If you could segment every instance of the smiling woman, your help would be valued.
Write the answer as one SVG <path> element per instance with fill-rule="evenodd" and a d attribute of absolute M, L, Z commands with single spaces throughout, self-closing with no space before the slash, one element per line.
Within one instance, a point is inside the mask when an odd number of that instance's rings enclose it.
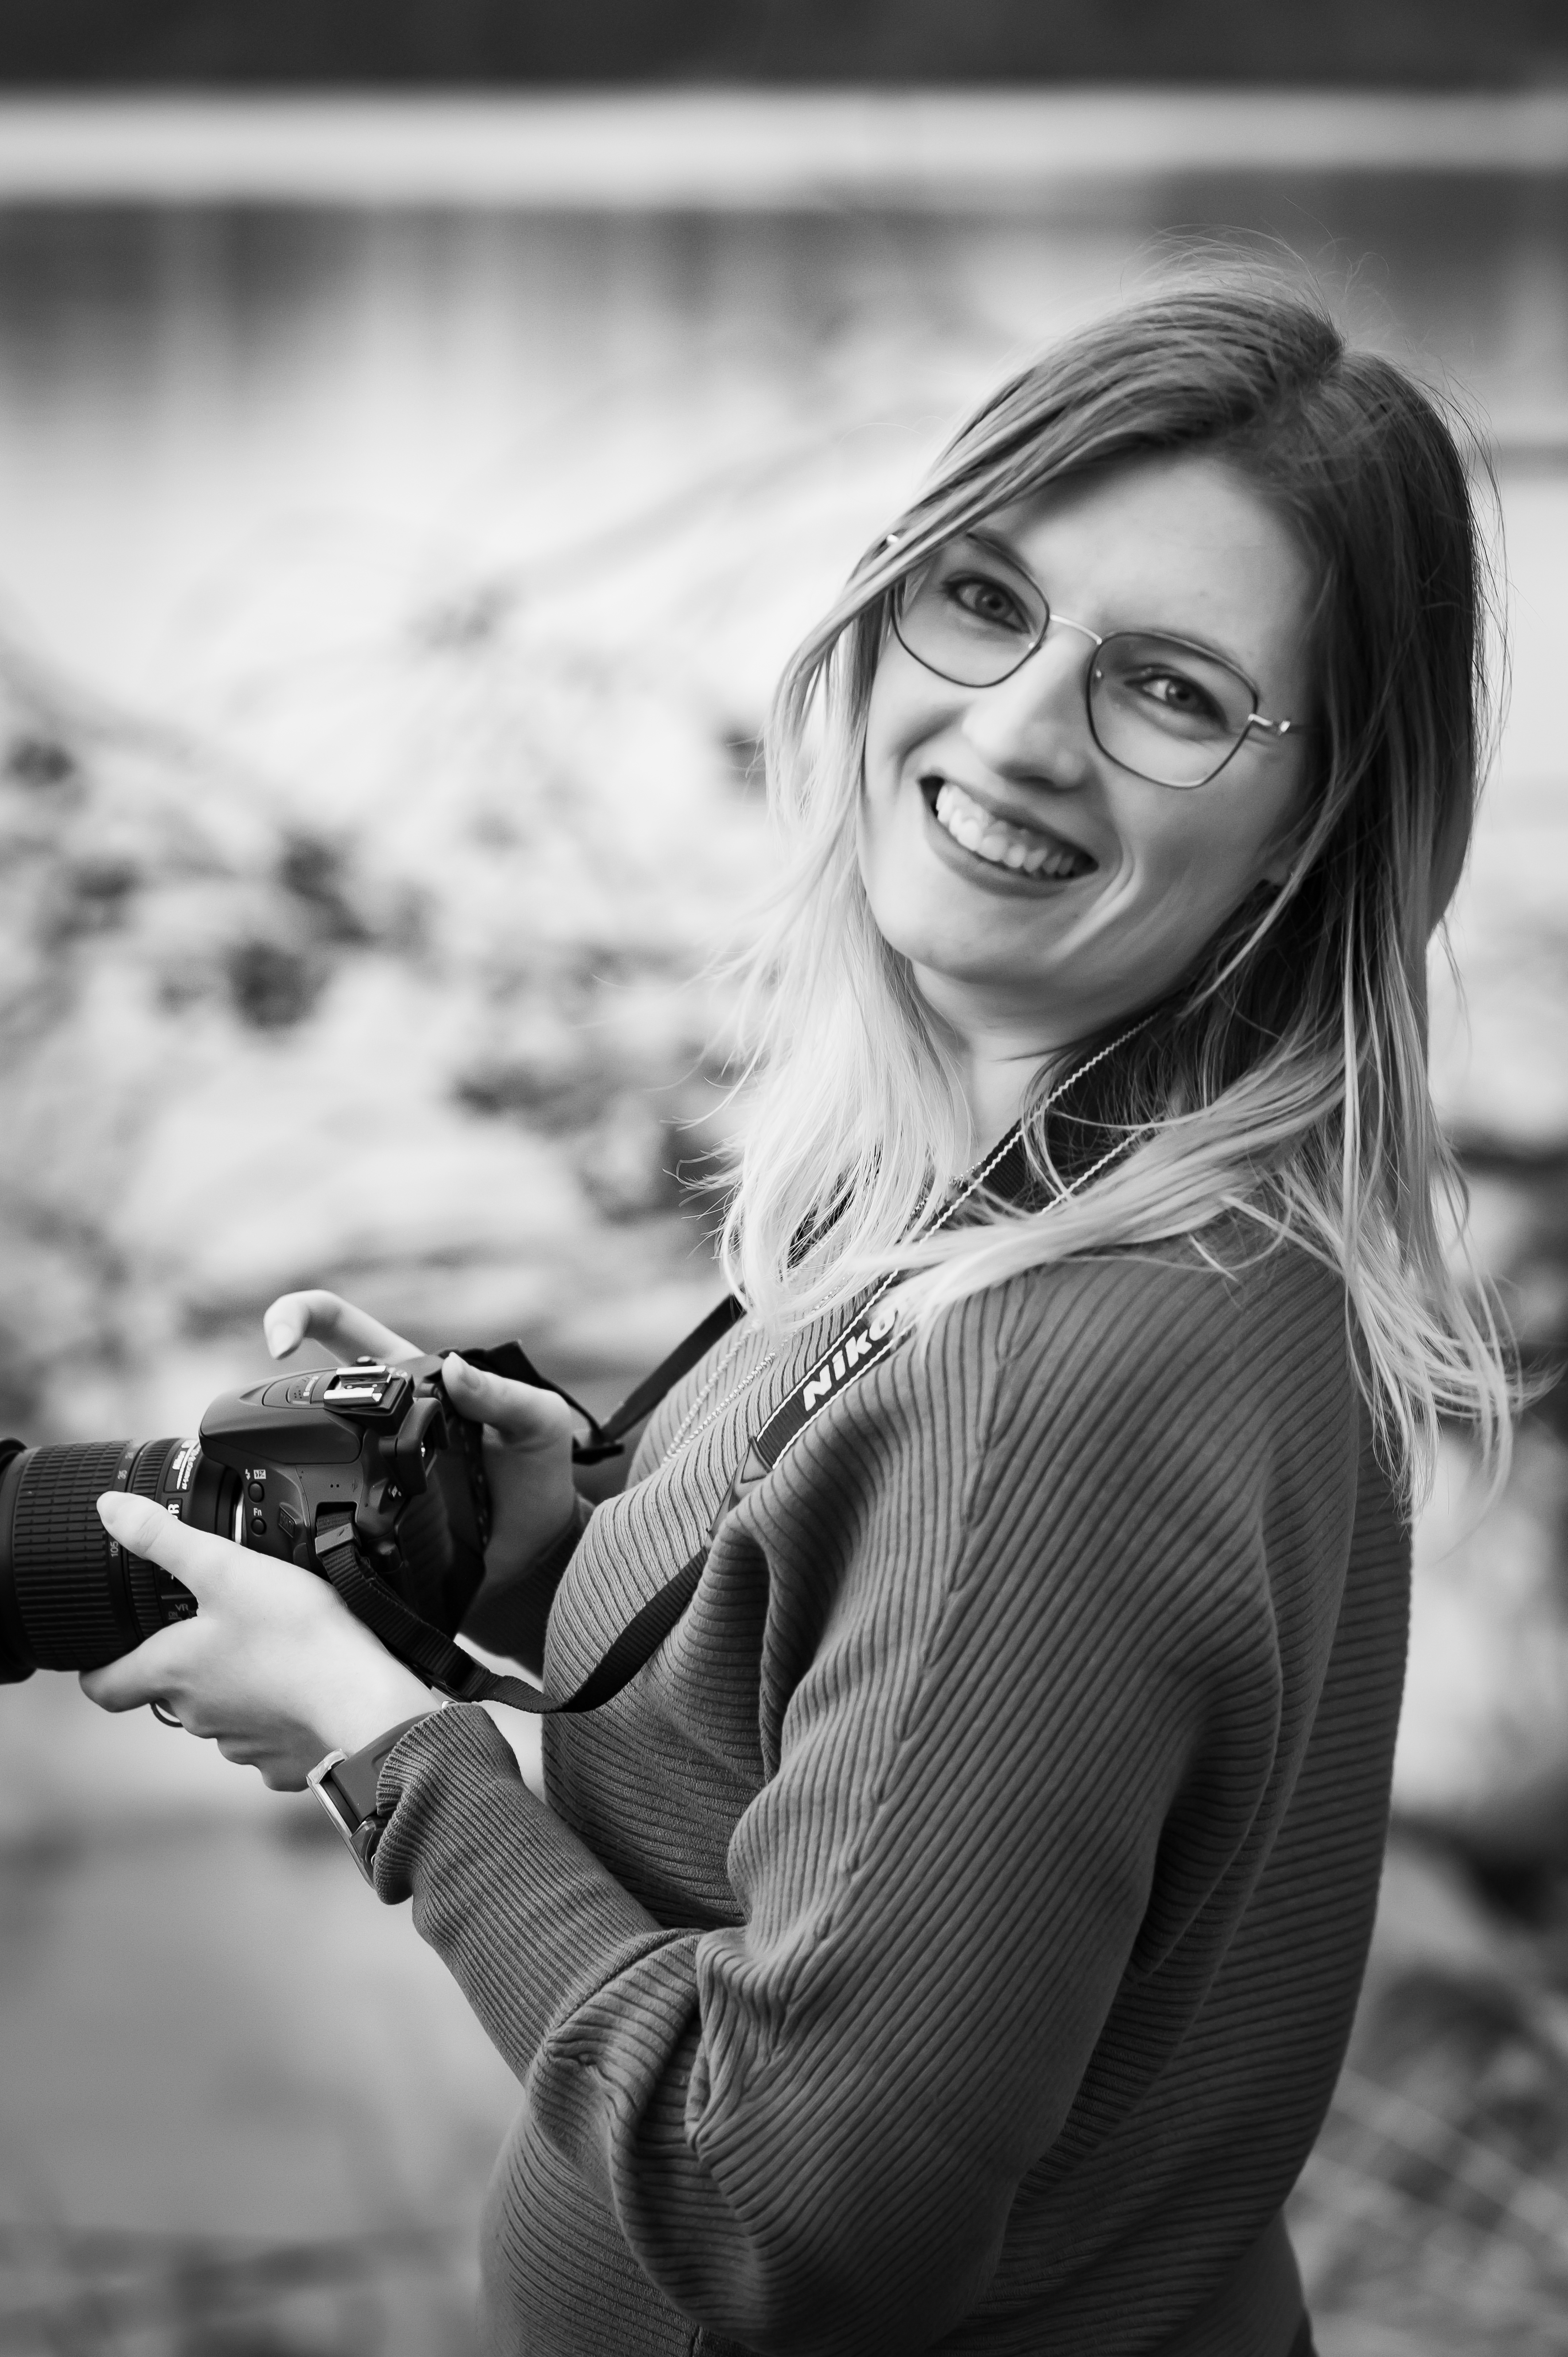
<path fill-rule="evenodd" d="M 122 1497 L 104 1520 L 186 1582 L 200 1609 L 87 1681 L 112 1709 L 156 1698 L 279 1785 L 324 1779 L 383 1900 L 406 1899 L 525 2090 L 483 2230 L 487 2345 L 502 2352 L 968 2352 L 972 2357 L 1299 2357 L 1313 2345 L 1281 2210 L 1321 2123 L 1349 2033 L 1377 1889 L 1403 1661 L 1411 1511 L 1440 1410 L 1466 1415 L 1505 1453 L 1509 1385 L 1492 1329 L 1444 1260 L 1438 1219 L 1450 1172 L 1426 1091 L 1424 955 L 1464 861 L 1477 789 L 1482 601 L 1464 467 L 1427 397 L 1290 293 L 1197 288 L 1132 309 L 1047 354 L 973 419 L 785 675 L 768 758 L 791 862 L 757 966 L 759 1065 L 724 1244 L 739 1297 L 648 1420 L 625 1491 L 590 1511 L 572 1490 L 567 1412 L 537 1386 L 448 1359 L 444 1399 L 486 1433 L 493 1530 L 469 1630 L 544 1676 L 542 1760 L 528 1782 L 482 1708 L 443 1708 L 324 1588 Z M 404 1357 L 414 1346 L 328 1294 L 275 1303 L 268 1338 Z M 324 1566 L 337 1577 L 357 1544 L 337 1514 Z"/>
<path fill-rule="evenodd" d="M 1100 1034 L 1172 989 L 1230 913 L 1262 885 L 1283 886 L 1306 797 L 1307 739 L 1259 729 L 1257 677 L 1275 709 L 1305 713 L 1311 693 L 1307 636 L 1315 584 L 1294 537 L 1243 478 L 1203 455 L 1144 460 L 993 518 L 984 537 L 948 544 L 900 606 L 869 697 L 858 856 L 870 909 L 882 940 L 909 962 L 922 997 L 957 1045 L 981 1130 L 997 1134 L 1017 1117 L 1025 1088 L 1046 1057 Z M 1039 582 L 1062 583 L 1094 627 L 1052 613 Z"/>
<path fill-rule="evenodd" d="M 771 728 L 775 790 L 797 848 L 775 930 L 757 958 L 763 1089 L 725 1242 L 748 1299 L 820 1308 L 846 1297 L 888 1254 L 916 1275 L 908 1299 L 933 1302 L 1061 1254 L 1201 1231 L 1225 1206 L 1322 1255 L 1348 1286 L 1368 1405 L 1395 1458 L 1424 1479 L 1442 1411 L 1477 1420 L 1487 1449 L 1507 1448 L 1508 1395 L 1489 1315 L 1444 1233 L 1463 1196 L 1427 1088 L 1427 950 L 1465 863 L 1487 727 L 1485 570 L 1462 457 L 1434 402 L 1388 361 L 1348 351 L 1326 315 L 1293 292 L 1219 285 L 1150 300 L 1075 337 L 1001 389 L 957 438 L 918 503 L 872 551 L 782 681 Z M 1050 1217 L 938 1240 L 921 1233 L 920 1211 L 1013 1119 L 1048 1187 L 1065 1128 L 1036 1117 L 1053 1077 L 1135 1014 L 1136 1036 L 1097 1071 L 1066 1135 L 1116 1134 L 1123 1150 L 1101 1184 Z"/>

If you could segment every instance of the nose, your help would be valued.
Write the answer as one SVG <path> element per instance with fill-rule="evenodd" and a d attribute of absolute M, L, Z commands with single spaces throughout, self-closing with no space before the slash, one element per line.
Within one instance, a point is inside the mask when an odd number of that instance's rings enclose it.
<path fill-rule="evenodd" d="M 994 686 L 971 691 L 962 726 L 973 751 L 1000 777 L 1071 791 L 1086 782 L 1093 770 L 1094 749 L 1089 727 L 1086 700 L 1087 667 L 1095 651 L 1091 635 L 1054 617 L 1044 640 L 1018 670 Z"/>

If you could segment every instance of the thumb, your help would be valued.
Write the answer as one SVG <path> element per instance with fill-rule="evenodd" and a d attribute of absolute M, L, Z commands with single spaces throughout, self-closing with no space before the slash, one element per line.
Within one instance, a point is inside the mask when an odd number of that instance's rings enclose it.
<path fill-rule="evenodd" d="M 491 1426 L 505 1440 L 519 1446 L 550 1447 L 570 1437 L 575 1426 L 572 1411 L 557 1394 L 472 1367 L 455 1353 L 448 1353 L 442 1361 L 443 1383 L 453 1404 L 464 1416 Z"/>
<path fill-rule="evenodd" d="M 209 1534 L 192 1530 L 151 1501 L 115 1491 L 102 1493 L 96 1501 L 100 1520 L 110 1535 L 131 1554 L 151 1560 L 180 1580 L 199 1600 L 214 1595 L 229 1570 L 229 1542 Z"/>

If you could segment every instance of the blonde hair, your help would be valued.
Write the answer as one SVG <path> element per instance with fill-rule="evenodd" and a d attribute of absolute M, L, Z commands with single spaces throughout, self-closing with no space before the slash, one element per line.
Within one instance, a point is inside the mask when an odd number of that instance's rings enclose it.
<path fill-rule="evenodd" d="M 1463 462 L 1435 402 L 1387 360 L 1351 351 L 1321 307 L 1292 288 L 1189 285 L 1142 302 L 1067 339 L 1003 386 L 959 432 L 923 493 L 857 566 L 840 599 L 785 669 L 768 733 L 768 787 L 792 853 L 772 921 L 750 964 L 754 1100 L 722 1237 L 730 1280 L 760 1315 L 791 1325 L 845 1305 L 889 1268 L 908 1273 L 904 1297 L 922 1318 L 984 1286 L 1071 1257 L 1198 1237 L 1226 1212 L 1253 1223 L 1262 1247 L 1289 1237 L 1343 1276 L 1358 1372 L 1389 1462 L 1415 1492 L 1429 1474 L 1441 1416 L 1467 1421 L 1499 1480 L 1509 1436 L 1510 1379 L 1494 1311 L 1466 1255 L 1463 1179 L 1436 1120 L 1427 1081 L 1426 952 L 1462 872 L 1474 815 L 1486 722 L 1486 572 Z M 1069 478 L 1151 454 L 1198 449 L 1224 457 L 1287 519 L 1320 585 L 1313 627 L 1318 705 L 1311 811 L 1288 882 L 1238 909 L 1178 990 L 1088 1080 L 1076 1117 L 1127 1149 L 1070 1200 L 934 1233 L 929 1213 L 963 1168 L 969 1128 L 957 1071 L 900 958 L 877 932 L 861 881 L 854 839 L 867 707 L 896 585 L 954 533 Z M 1025 1139 L 1043 1176 L 1056 1156 L 1041 1075 L 1026 1102 Z"/>

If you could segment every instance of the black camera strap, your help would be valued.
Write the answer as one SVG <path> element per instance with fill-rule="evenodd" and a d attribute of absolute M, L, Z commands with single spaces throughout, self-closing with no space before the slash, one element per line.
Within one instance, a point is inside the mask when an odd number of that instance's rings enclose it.
<path fill-rule="evenodd" d="M 880 1280 L 849 1324 L 825 1349 L 753 1437 L 711 1526 L 707 1542 L 650 1595 L 580 1684 L 567 1696 L 553 1701 L 523 1680 L 492 1672 L 417 1613 L 370 1568 L 358 1544 L 349 1512 L 317 1535 L 317 1564 L 349 1607 L 398 1656 L 452 1700 L 496 1701 L 537 1716 L 573 1715 L 597 1709 L 623 1689 L 668 1638 L 696 1592 L 714 1532 L 739 1498 L 778 1464 L 818 1415 L 890 1353 L 898 1338 L 899 1318 L 886 1297 L 900 1278 L 894 1271 Z M 594 1461 L 623 1450 L 625 1437 L 745 1313 L 733 1295 L 718 1305 L 601 1425 L 560 1385 L 540 1372 L 517 1341 L 460 1353 L 471 1365 L 558 1394 L 588 1423 L 589 1439 L 575 1448 L 576 1461 Z M 1019 1125 L 970 1174 L 931 1222 L 933 1230 L 951 1225 L 980 1196 L 1018 1207 L 1028 1201 L 1038 1185 Z M 1107 1152 L 1058 1189 L 1058 1201 L 1079 1191 L 1136 1141 L 1123 1131 Z M 1153 1018 L 1146 1018 L 1075 1070 L 1053 1092 L 1042 1111 Z"/>
<path fill-rule="evenodd" d="M 561 1700 L 550 1701 L 525 1681 L 490 1671 L 413 1609 L 371 1568 L 358 1544 L 350 1511 L 317 1533 L 316 1562 L 348 1607 L 399 1657 L 455 1700 L 499 1701 L 535 1715 L 575 1714 L 594 1710 L 620 1692 L 671 1633 L 694 1593 L 709 1553 L 707 1543 L 646 1600 L 579 1686 Z M 851 1323 L 803 1374 L 749 1443 L 745 1458 L 714 1518 L 714 1531 L 744 1491 L 773 1468 L 818 1413 L 888 1353 L 897 1337 L 897 1317 L 882 1298 L 896 1279 L 885 1278 Z M 743 1312 L 733 1297 L 721 1304 L 597 1431 L 619 1446 L 618 1433 L 642 1418 Z M 471 1364 L 489 1361 L 489 1371 L 532 1384 L 541 1381 L 520 1345 L 508 1344 L 491 1352 L 461 1353 Z M 575 1405 L 560 1386 L 542 1384 Z"/>
<path fill-rule="evenodd" d="M 849 1326 L 802 1375 L 751 1441 L 714 1521 L 708 1542 L 660 1586 L 620 1631 L 585 1679 L 568 1696 L 551 1702 L 524 1681 L 490 1671 L 404 1602 L 368 1565 L 357 1543 L 351 1512 L 346 1512 L 317 1535 L 317 1563 L 346 1604 L 392 1652 L 453 1699 L 499 1701 L 536 1715 L 578 1714 L 597 1708 L 621 1691 L 671 1632 L 697 1588 L 714 1532 L 741 1494 L 775 1466 L 816 1415 L 889 1352 L 897 1338 L 897 1316 L 882 1300 L 896 1278 L 885 1278 Z M 733 1299 L 722 1304 L 626 1404 L 638 1403 L 677 1361 L 684 1363 L 662 1383 L 661 1396 L 742 1314 Z M 532 1366 L 519 1346 L 509 1345 L 490 1355 L 504 1361 L 492 1372 L 511 1373 L 518 1361 Z M 658 1399 L 650 1397 L 630 1422 L 645 1416 Z M 518 1372 L 512 1379 L 534 1383 L 532 1372 Z M 699 1334 L 707 1337 L 700 1349 L 689 1349 Z M 619 1421 L 618 1409 L 601 1432 Z"/>
<path fill-rule="evenodd" d="M 706 1560 L 706 1546 L 664 1583 L 623 1629 L 586 1678 L 566 1697 L 551 1701 L 525 1680 L 492 1672 L 446 1634 L 417 1614 L 369 1566 L 355 1540 L 351 1521 L 317 1539 L 317 1564 L 345 1603 L 394 1654 L 441 1692 L 456 1700 L 497 1701 L 533 1715 L 575 1714 L 593 1710 L 618 1695 L 663 1642 L 690 1602 Z"/>
<path fill-rule="evenodd" d="M 562 1398 L 588 1426 L 587 1438 L 573 1440 L 573 1460 L 577 1463 L 593 1463 L 624 1453 L 627 1436 L 641 1424 L 669 1392 L 744 1315 L 744 1305 L 733 1295 L 723 1299 L 615 1409 L 602 1424 L 565 1387 L 538 1369 L 517 1340 L 460 1351 L 456 1354 L 478 1370 L 549 1392 Z"/>

